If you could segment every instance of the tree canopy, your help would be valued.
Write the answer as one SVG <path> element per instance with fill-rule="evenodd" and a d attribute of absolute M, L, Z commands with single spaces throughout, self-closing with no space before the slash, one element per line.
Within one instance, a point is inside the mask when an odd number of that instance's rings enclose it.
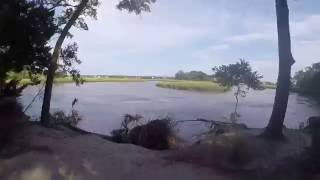
<path fill-rule="evenodd" d="M 262 86 L 260 80 L 263 76 L 259 75 L 257 71 L 252 71 L 251 67 L 249 63 L 243 59 L 240 59 L 240 61 L 233 64 L 226 65 L 222 65 L 218 67 L 214 67 L 213 70 L 215 74 L 214 75 L 215 80 L 220 84 L 224 86 L 232 87 L 233 86 L 238 86 L 242 84 L 248 86 L 246 87 L 254 89 L 258 89 Z"/>
<path fill-rule="evenodd" d="M 46 66 L 51 55 L 50 52 L 51 48 L 47 44 L 48 42 L 55 32 L 56 28 L 54 24 L 54 12 L 50 11 L 46 8 L 37 6 L 35 3 L 23 0 L 4 0 L 0 2 L 0 68 L 0 73 L 2 77 L 9 71 L 21 71 L 25 66 L 29 66 L 31 70 L 40 71 Z"/>
<path fill-rule="evenodd" d="M 118 3 L 117 8 L 120 10 L 124 10 L 122 9 L 129 11 L 130 13 L 133 12 L 136 14 L 141 14 L 141 12 L 146 11 L 144 12 L 149 12 L 151 11 L 150 6 L 153 3 L 157 1 L 155 0 L 122 0 Z"/>
<path fill-rule="evenodd" d="M 315 63 L 310 66 L 309 66 L 303 70 L 298 71 L 294 76 L 293 81 L 294 79 L 294 84 L 298 91 L 314 95 L 320 95 L 320 63 Z"/>
<path fill-rule="evenodd" d="M 259 75 L 257 71 L 252 71 L 250 64 L 246 61 L 244 59 L 240 59 L 240 61 L 235 63 L 236 64 L 223 65 L 216 67 L 213 68 L 215 81 L 224 86 L 231 87 L 236 86 L 236 89 L 234 95 L 236 100 L 234 112 L 230 114 L 230 120 L 235 123 L 240 116 L 237 112 L 237 109 L 239 100 L 239 96 L 241 97 L 245 97 L 249 88 L 255 89 L 259 89 L 261 88 L 261 84 L 260 80 L 263 76 Z M 243 85 L 244 86 L 248 87 L 245 89 L 243 89 Z"/>
<path fill-rule="evenodd" d="M 73 51 L 77 51 L 77 46 L 75 45 L 67 47 L 67 53 L 61 50 L 63 44 L 66 37 L 72 37 L 69 31 L 73 25 L 74 26 L 88 31 L 88 27 L 84 20 L 85 16 L 96 18 L 97 8 L 99 4 L 99 0 L 36 0 L 41 6 L 44 4 L 51 9 L 57 9 L 63 12 L 61 15 L 57 17 L 58 27 L 60 31 L 52 54 L 47 76 L 43 102 L 41 116 L 41 120 L 42 124 L 48 125 L 50 113 L 50 107 L 52 90 L 54 77 L 55 73 L 59 66 L 58 62 L 59 56 L 62 57 L 63 61 L 67 66 L 72 67 L 69 62 L 80 62 L 76 55 Z M 125 9 L 130 12 L 134 12 L 139 15 L 142 11 L 150 11 L 149 5 L 156 0 L 121 0 L 117 6 L 119 10 Z M 75 69 L 71 68 L 72 69 L 67 68 L 77 84 L 81 82 L 79 71 Z M 63 57 L 71 59 L 67 61 Z"/>
<path fill-rule="evenodd" d="M 208 80 L 212 79 L 212 77 L 205 73 L 201 71 L 196 71 L 184 72 L 180 70 L 181 71 L 178 71 L 175 75 L 175 79 L 182 80 L 197 80 L 201 81 Z"/>
<path fill-rule="evenodd" d="M 31 1 L 21 0 L 4 0 L 0 2 L 0 81 L 0 97 L 3 93 L 2 90 L 6 89 L 8 84 L 17 84 L 12 82 L 7 84 L 5 80 L 9 71 L 19 72 L 26 68 L 30 73 L 30 74 L 41 73 L 45 70 L 48 65 L 51 55 L 50 51 L 51 47 L 47 44 L 56 31 L 56 27 L 54 23 L 54 11 L 52 11 Z"/>

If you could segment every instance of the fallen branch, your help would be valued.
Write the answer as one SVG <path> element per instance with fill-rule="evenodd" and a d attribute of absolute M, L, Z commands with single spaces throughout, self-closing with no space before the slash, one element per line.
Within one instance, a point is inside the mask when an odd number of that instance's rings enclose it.
<path fill-rule="evenodd" d="M 213 126 L 230 125 L 235 125 L 235 123 L 231 123 L 219 121 L 209 120 L 204 119 L 200 118 L 199 119 L 193 120 L 182 120 L 176 121 L 176 123 L 187 122 L 199 122 L 210 123 L 210 128 L 213 128 Z"/>

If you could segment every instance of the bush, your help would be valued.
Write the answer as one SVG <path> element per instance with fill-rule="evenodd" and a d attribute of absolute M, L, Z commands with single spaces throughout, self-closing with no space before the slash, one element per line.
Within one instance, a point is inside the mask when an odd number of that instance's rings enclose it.
<path fill-rule="evenodd" d="M 139 121 L 144 117 L 138 114 L 134 115 L 126 114 L 124 116 L 124 120 L 122 121 L 120 129 L 116 129 L 111 132 L 112 140 L 113 141 L 119 143 L 129 143 L 129 130 L 137 126 L 139 122 Z"/>
<path fill-rule="evenodd" d="M 152 120 L 145 124 L 141 124 L 140 121 L 143 117 L 140 115 L 136 115 L 134 116 L 126 114 L 122 123 L 120 129 L 113 130 L 111 133 L 112 137 L 111 139 L 115 142 L 120 143 L 130 143 L 141 146 L 151 149 L 159 150 L 170 149 L 170 138 L 172 138 L 174 133 L 173 132 L 174 125 L 172 120 L 169 118 L 160 119 Z"/>
<path fill-rule="evenodd" d="M 0 131 L 0 148 L 2 148 L 6 144 L 11 142 L 19 124 L 19 122 L 21 122 L 25 115 L 24 115 L 21 104 L 17 102 L 15 98 L 2 98 L 4 99 L 0 99 L 0 124 L 1 122 Z"/>
<path fill-rule="evenodd" d="M 52 114 L 50 120 L 50 125 L 54 126 L 55 125 L 59 125 L 76 126 L 82 119 L 82 118 L 77 111 L 73 109 L 71 112 L 71 114 L 67 115 L 62 111 L 57 111 Z"/>
<path fill-rule="evenodd" d="M 153 120 L 144 125 L 138 126 L 132 129 L 129 133 L 129 138 L 131 143 L 142 146 L 146 148 L 158 150 L 162 150 L 169 149 L 170 145 L 169 140 L 172 134 L 172 127 L 169 119 L 164 119 L 160 120 Z"/>
<path fill-rule="evenodd" d="M 210 143 L 212 146 L 212 152 L 215 158 L 216 156 L 217 158 L 217 163 L 223 166 L 230 164 L 231 165 L 242 165 L 248 163 L 251 159 L 249 145 L 246 138 L 239 134 L 235 133 L 226 133 L 215 137 Z"/>
<path fill-rule="evenodd" d="M 120 143 L 129 143 L 128 136 L 128 131 L 127 133 L 126 129 L 115 129 L 117 130 L 113 130 L 111 133 L 111 139 L 113 142 Z"/>

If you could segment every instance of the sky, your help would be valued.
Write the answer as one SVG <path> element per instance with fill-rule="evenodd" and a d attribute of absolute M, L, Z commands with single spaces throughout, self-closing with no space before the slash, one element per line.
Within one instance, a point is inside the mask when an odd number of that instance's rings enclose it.
<path fill-rule="evenodd" d="M 212 68 L 219 65 L 234 63 L 242 57 L 251 63 L 252 68 L 262 74 L 264 81 L 276 82 L 278 71 L 278 57 L 276 21 L 274 0 L 158 0 L 151 8 L 151 12 L 137 15 L 117 10 L 115 6 L 119 0 L 100 0 L 101 4 L 98 10 L 98 20 L 87 19 L 90 31 L 71 30 L 74 36 L 73 40 L 79 44 L 79 58 L 83 61 L 79 67 L 81 74 L 138 75 L 150 75 L 173 76 L 179 70 L 187 71 L 199 70 L 212 75 Z M 292 43 L 292 52 L 296 62 L 292 67 L 293 73 L 320 60 L 320 0 L 288 0 L 290 12 L 290 20 Z"/>

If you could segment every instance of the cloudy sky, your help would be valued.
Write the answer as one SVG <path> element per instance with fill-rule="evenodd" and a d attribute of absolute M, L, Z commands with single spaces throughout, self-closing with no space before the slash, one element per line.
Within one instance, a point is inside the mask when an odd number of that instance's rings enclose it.
<path fill-rule="evenodd" d="M 79 44 L 79 56 L 83 62 L 79 68 L 83 74 L 151 75 L 159 75 L 172 76 L 179 70 L 189 71 L 194 70 L 200 70 L 210 74 L 212 67 L 223 64 L 235 63 L 239 58 L 244 58 L 250 62 L 254 69 L 258 71 L 264 76 L 264 80 L 275 81 L 277 76 L 277 45 L 276 22 L 274 0 L 158 0 L 152 7 L 152 12 L 140 15 L 130 14 L 115 9 L 118 0 L 101 0 L 101 5 L 98 12 L 98 21 L 88 20 L 89 31 L 82 31 L 72 30 L 75 35 L 73 39 Z M 289 0 L 291 30 L 293 54 L 296 61 L 293 67 L 293 72 L 320 60 L 320 0 Z"/>

